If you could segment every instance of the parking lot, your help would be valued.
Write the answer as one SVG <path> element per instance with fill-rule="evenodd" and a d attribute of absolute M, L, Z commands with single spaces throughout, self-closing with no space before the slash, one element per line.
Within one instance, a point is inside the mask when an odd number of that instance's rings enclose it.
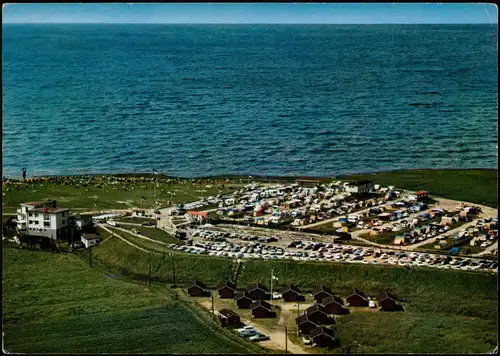
<path fill-rule="evenodd" d="M 431 254 L 427 253 L 389 250 L 382 249 L 322 242 L 304 241 L 293 241 L 285 246 L 277 244 L 277 238 L 267 237 L 259 237 L 248 234 L 241 234 L 210 230 L 193 229 L 189 231 L 192 242 L 191 246 L 185 245 L 181 246 L 172 244 L 168 246 L 177 250 L 195 254 L 202 254 L 239 259 L 272 259 L 281 260 L 339 262 L 346 263 L 357 263 L 379 265 L 396 265 L 408 267 L 421 267 L 446 268 L 473 271 L 486 271 L 497 272 L 498 265 L 496 261 Z"/>

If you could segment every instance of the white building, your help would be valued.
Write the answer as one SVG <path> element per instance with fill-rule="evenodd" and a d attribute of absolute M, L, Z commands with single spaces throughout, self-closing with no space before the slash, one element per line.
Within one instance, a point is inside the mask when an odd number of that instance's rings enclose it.
<path fill-rule="evenodd" d="M 345 185 L 346 192 L 360 194 L 367 193 L 374 189 L 374 182 L 372 181 L 364 180 L 360 180 L 362 181 L 352 182 Z"/>
<path fill-rule="evenodd" d="M 111 214 L 105 214 L 97 215 L 92 217 L 92 221 L 93 223 L 97 223 L 104 222 L 110 219 L 116 218 L 121 216 L 124 214 L 113 214 L 109 213 Z"/>
<path fill-rule="evenodd" d="M 132 212 L 132 217 L 152 217 L 153 215 L 153 210 L 151 209 L 134 209 Z"/>
<path fill-rule="evenodd" d="M 86 233 L 82 234 L 81 239 L 82 243 L 84 244 L 86 248 L 96 245 L 101 242 L 101 239 L 99 235 L 95 234 L 84 234 Z"/>
<path fill-rule="evenodd" d="M 69 209 L 61 208 L 56 208 L 56 200 L 45 202 L 30 202 L 20 204 L 20 209 L 17 209 L 17 229 L 21 231 L 25 231 L 27 235 L 42 236 L 54 239 L 60 238 L 67 228 L 69 221 Z"/>

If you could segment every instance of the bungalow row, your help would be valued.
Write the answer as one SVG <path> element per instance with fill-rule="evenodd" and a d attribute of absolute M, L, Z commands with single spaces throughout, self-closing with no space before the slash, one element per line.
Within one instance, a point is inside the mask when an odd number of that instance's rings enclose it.
<path fill-rule="evenodd" d="M 343 300 L 333 294 L 331 289 L 325 286 L 319 286 L 313 293 L 315 301 L 324 308 L 325 311 L 329 314 L 336 314 L 341 315 L 349 313 L 349 310 L 345 308 Z M 345 298 L 348 306 L 355 307 L 366 307 L 373 306 L 373 302 L 361 290 L 354 288 L 351 294 Z M 379 303 L 380 310 L 387 311 L 399 310 L 400 307 L 395 296 L 387 292 L 385 292 L 377 296 L 377 299 Z M 399 306 L 395 306 L 396 303 Z"/>

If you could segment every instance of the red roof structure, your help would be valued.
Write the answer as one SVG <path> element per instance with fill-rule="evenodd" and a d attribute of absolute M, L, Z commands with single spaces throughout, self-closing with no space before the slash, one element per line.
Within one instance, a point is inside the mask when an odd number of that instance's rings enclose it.
<path fill-rule="evenodd" d="M 187 213 L 188 215 L 197 216 L 201 216 L 207 218 L 208 218 L 208 212 L 200 211 L 188 211 Z"/>

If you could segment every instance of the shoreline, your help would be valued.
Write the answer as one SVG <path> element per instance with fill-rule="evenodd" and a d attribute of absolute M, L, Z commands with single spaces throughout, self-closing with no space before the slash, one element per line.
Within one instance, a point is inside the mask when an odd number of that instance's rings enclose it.
<path fill-rule="evenodd" d="M 270 180 L 289 180 L 306 179 L 323 181 L 324 180 L 338 179 L 348 177 L 360 175 L 374 175 L 384 173 L 412 172 L 425 171 L 483 171 L 487 172 L 498 171 L 498 168 L 483 168 L 479 167 L 477 168 L 423 168 L 401 169 L 391 169 L 378 171 L 364 172 L 360 172 L 328 176 L 285 175 L 281 176 L 271 175 L 247 174 L 225 174 L 205 176 L 190 177 L 176 176 L 172 176 L 162 173 L 155 174 L 153 173 L 129 173 L 125 172 L 119 173 L 97 173 L 66 175 L 39 175 L 28 177 L 25 179 L 48 178 L 67 178 L 90 177 L 155 177 L 155 176 L 168 179 L 189 180 L 209 180 L 232 179 L 247 179 Z M 3 176 L 3 179 L 15 180 L 22 179 L 22 176 Z"/>

